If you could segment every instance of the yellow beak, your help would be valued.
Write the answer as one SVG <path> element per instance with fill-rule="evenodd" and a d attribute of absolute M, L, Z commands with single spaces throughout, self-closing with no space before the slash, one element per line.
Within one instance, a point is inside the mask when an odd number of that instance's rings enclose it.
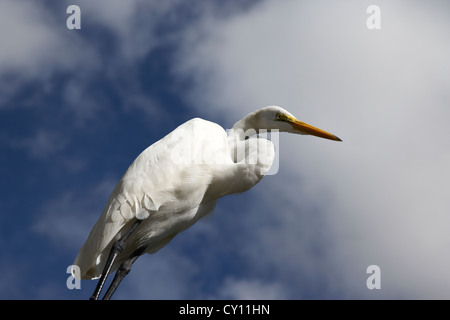
<path fill-rule="evenodd" d="M 277 117 L 278 120 L 289 122 L 295 130 L 299 131 L 299 133 L 304 134 L 311 135 L 331 140 L 338 141 L 342 141 L 341 139 L 334 135 L 330 133 L 318 128 L 296 119 L 295 118 L 285 114 L 279 114 Z"/>
<path fill-rule="evenodd" d="M 293 128 L 297 130 L 301 133 L 316 136 L 318 137 L 336 141 L 342 141 L 341 139 L 334 135 L 330 133 L 318 128 L 301 121 L 295 119 L 290 121 L 289 121 L 293 127 Z"/>

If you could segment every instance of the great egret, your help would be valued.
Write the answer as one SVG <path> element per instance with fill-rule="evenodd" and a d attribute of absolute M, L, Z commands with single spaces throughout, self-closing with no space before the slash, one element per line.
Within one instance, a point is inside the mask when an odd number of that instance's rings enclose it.
<path fill-rule="evenodd" d="M 114 278 L 103 299 L 109 299 L 136 259 L 144 253 L 155 253 L 167 244 L 175 235 L 191 226 L 198 220 L 213 211 L 219 198 L 229 194 L 245 192 L 259 182 L 271 167 L 275 152 L 273 143 L 269 140 L 259 137 L 258 133 L 268 130 L 300 134 L 312 135 L 331 140 L 342 141 L 336 136 L 298 120 L 285 109 L 275 106 L 269 106 L 251 113 L 236 123 L 228 133 L 221 127 L 215 123 L 197 118 L 188 121 L 143 151 L 134 161 L 125 173 L 113 191 L 102 214 L 94 226 L 73 264 L 79 267 L 79 275 L 72 270 L 75 277 L 83 279 L 100 279 L 91 299 L 98 299 L 106 278 L 110 272 L 118 269 Z"/>

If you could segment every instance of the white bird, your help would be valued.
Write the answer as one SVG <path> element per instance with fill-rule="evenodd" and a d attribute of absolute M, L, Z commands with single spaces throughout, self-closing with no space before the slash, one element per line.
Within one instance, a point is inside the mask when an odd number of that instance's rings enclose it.
<path fill-rule="evenodd" d="M 74 262 L 79 269 L 78 273 L 72 268 L 74 277 L 84 279 L 100 279 L 91 299 L 98 299 L 100 292 L 109 273 L 117 269 L 116 275 L 103 299 L 109 299 L 136 259 L 144 253 L 154 254 L 168 243 L 173 237 L 191 226 L 198 220 L 213 211 L 219 198 L 229 194 L 245 192 L 259 182 L 271 167 L 275 153 L 274 144 L 269 140 L 258 136 L 258 133 L 274 130 L 291 133 L 312 135 L 331 140 L 342 141 L 336 136 L 300 121 L 282 107 L 270 106 L 251 113 L 236 123 L 228 133 L 218 124 L 198 118 L 186 122 L 142 152 L 134 161 L 125 173 L 113 191 L 102 214 L 94 226 Z"/>

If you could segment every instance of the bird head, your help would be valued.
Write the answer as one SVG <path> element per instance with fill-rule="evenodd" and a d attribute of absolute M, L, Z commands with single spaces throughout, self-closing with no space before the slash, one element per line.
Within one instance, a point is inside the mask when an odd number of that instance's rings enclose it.
<path fill-rule="evenodd" d="M 283 108 L 276 106 L 269 106 L 258 110 L 248 115 L 234 126 L 236 127 L 240 127 L 245 130 L 252 128 L 256 130 L 266 129 L 269 130 L 279 130 L 280 132 L 284 132 L 307 135 L 311 135 L 326 139 L 337 141 L 342 141 L 340 138 L 328 132 L 296 119 L 293 115 Z"/>

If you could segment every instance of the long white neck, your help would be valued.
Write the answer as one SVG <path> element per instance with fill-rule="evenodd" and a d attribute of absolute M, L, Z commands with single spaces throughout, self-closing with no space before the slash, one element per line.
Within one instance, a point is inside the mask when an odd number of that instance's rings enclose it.
<path fill-rule="evenodd" d="M 259 124 L 255 120 L 255 112 L 253 112 L 248 115 L 234 124 L 232 128 L 229 133 L 229 136 L 241 141 L 245 140 L 246 137 L 249 137 L 253 135 L 256 135 L 259 131 L 261 129 Z"/>

